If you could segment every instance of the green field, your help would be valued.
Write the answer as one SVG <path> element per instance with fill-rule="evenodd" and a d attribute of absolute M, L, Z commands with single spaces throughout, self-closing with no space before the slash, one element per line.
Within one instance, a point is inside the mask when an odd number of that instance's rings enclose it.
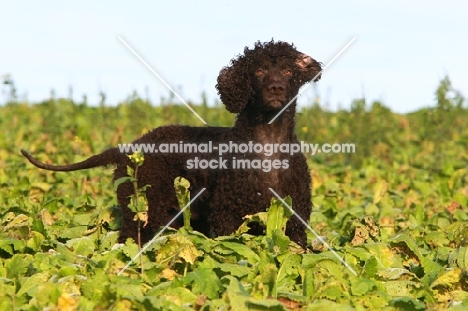
<path fill-rule="evenodd" d="M 189 110 L 168 100 L 161 104 L 151 104 L 134 94 L 117 106 L 100 105 L 92 106 L 67 99 L 54 98 L 33 104 L 12 98 L 0 108 L 0 310 L 322 310 L 468 310 L 468 105 L 445 78 L 436 90 L 427 90 L 435 95 L 433 106 L 408 114 L 396 114 L 379 102 L 354 101 L 350 109 L 330 112 L 316 103 L 297 111 L 297 130 L 299 139 L 311 143 L 355 143 L 355 154 L 320 154 L 308 158 L 313 180 L 313 210 L 310 226 L 324 238 L 352 269 L 345 266 L 309 232 L 310 249 L 304 253 L 284 236 L 285 211 L 279 201 L 273 204 L 268 213 L 255 216 L 266 224 L 266 235 L 257 237 L 241 233 L 210 239 L 185 227 L 177 231 L 170 229 L 146 250 L 140 258 L 120 275 L 116 275 L 139 250 L 132 241 L 116 246 L 120 218 L 112 182 L 112 168 L 103 168 L 67 173 L 43 171 L 30 164 L 18 151 L 25 148 L 42 161 L 52 163 L 69 163 L 78 161 L 119 143 L 130 142 L 154 127 L 169 124 L 201 125 Z M 194 104 L 194 109 L 211 125 L 232 126 L 234 117 L 220 105 L 214 107 L 203 104 Z"/>

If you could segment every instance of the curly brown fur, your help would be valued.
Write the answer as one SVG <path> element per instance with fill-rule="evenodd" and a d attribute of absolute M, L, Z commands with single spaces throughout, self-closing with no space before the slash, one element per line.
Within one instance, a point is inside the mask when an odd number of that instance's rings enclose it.
<path fill-rule="evenodd" d="M 146 192 L 149 205 L 148 225 L 142 228 L 142 240 L 146 242 L 179 211 L 173 183 L 176 177 L 181 176 L 190 181 L 192 197 L 202 189 L 207 189 L 191 206 L 193 218 L 191 223 L 194 229 L 210 236 L 226 235 L 235 231 L 242 222 L 244 216 L 266 210 L 274 196 L 268 189 L 273 188 L 281 197 L 291 195 L 294 211 L 307 222 L 311 211 L 311 179 L 305 156 L 299 152 L 293 155 L 281 153 L 273 154 L 269 157 L 264 154 L 248 153 L 244 154 L 236 153 L 224 155 L 223 159 L 228 159 L 228 168 L 216 170 L 187 169 L 187 160 L 197 157 L 201 159 L 218 159 L 218 154 L 156 153 L 146 153 L 143 165 L 139 167 L 137 179 L 140 187 L 150 185 Z M 237 144 L 250 142 L 263 144 L 298 143 L 295 132 L 295 100 L 271 125 L 267 124 L 298 92 L 299 88 L 305 83 L 320 78 L 321 65 L 310 57 L 297 51 L 294 46 L 285 42 L 257 42 L 253 49 L 245 48 L 244 53 L 231 61 L 230 66 L 221 69 L 216 88 L 228 111 L 238 114 L 233 128 L 210 127 L 192 127 L 175 125 L 156 128 L 133 143 L 148 143 L 158 145 L 162 143 L 206 143 L 210 141 L 215 145 L 232 141 Z M 113 148 L 80 163 L 58 166 L 43 164 L 22 150 L 31 163 L 43 169 L 62 171 L 84 169 L 112 164 L 116 165 L 114 180 L 127 176 L 127 165 L 132 165 L 127 155 Z M 123 219 L 119 240 L 123 242 L 128 238 L 137 239 L 137 227 L 133 214 L 128 207 L 130 197 L 133 193 L 133 186 L 129 182 L 118 185 L 117 196 Z M 234 158 L 248 160 L 274 160 L 287 161 L 289 168 L 272 169 L 269 173 L 259 169 L 233 169 L 230 164 Z M 304 227 L 294 215 L 287 224 L 286 234 L 293 240 L 305 248 L 306 236 Z M 251 233 L 261 234 L 262 228 L 252 227 Z"/>

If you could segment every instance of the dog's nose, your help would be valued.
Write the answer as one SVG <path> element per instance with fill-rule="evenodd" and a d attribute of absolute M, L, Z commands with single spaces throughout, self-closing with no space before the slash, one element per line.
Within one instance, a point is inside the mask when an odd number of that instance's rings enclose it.
<path fill-rule="evenodd" d="M 282 83 L 278 82 L 272 82 L 268 87 L 268 91 L 273 94 L 276 95 L 280 95 L 285 91 L 285 87 Z"/>

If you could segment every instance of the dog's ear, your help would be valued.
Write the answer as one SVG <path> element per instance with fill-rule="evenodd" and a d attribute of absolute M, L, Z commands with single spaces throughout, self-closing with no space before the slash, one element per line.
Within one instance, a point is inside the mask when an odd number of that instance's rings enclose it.
<path fill-rule="evenodd" d="M 299 52 L 296 58 L 295 63 L 298 68 L 299 68 L 300 72 L 300 82 L 305 83 L 311 81 L 317 82 L 321 77 L 322 63 L 318 62 L 308 55 L 303 53 Z"/>
<path fill-rule="evenodd" d="M 227 110 L 233 113 L 238 113 L 242 112 L 247 104 L 249 99 L 253 94 L 253 90 L 245 58 L 241 57 L 231 62 L 231 66 L 226 67 L 221 70 L 217 80 L 216 88 L 221 99 Z"/>

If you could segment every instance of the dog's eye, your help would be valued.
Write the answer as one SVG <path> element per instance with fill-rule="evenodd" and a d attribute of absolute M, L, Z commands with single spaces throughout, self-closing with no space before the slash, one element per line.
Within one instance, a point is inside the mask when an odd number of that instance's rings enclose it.
<path fill-rule="evenodd" d="M 284 74 L 287 75 L 291 75 L 292 74 L 292 70 L 286 69 L 285 71 L 284 69 Z"/>
<path fill-rule="evenodd" d="M 260 69 L 259 68 L 256 72 L 257 75 L 263 75 L 264 73 L 264 71 Z"/>

